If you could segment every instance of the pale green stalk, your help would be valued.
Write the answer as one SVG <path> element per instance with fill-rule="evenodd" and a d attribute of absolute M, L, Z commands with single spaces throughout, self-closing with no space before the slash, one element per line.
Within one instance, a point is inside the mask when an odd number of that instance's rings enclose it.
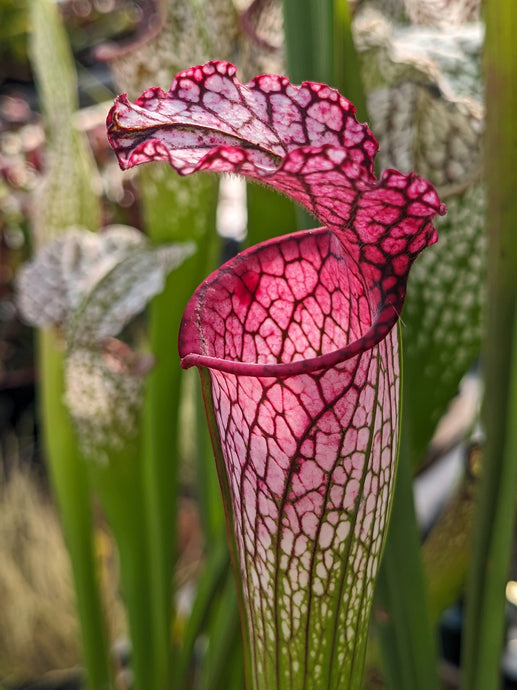
<path fill-rule="evenodd" d="M 420 536 L 416 519 L 413 496 L 412 466 L 403 435 L 400 448 L 393 506 L 386 545 L 377 582 L 376 595 L 376 620 L 387 687 L 393 690 L 435 690 L 439 687 L 436 657 L 436 642 L 430 620 L 420 549 Z"/>
<path fill-rule="evenodd" d="M 63 375 L 63 357 L 56 344 L 55 335 L 48 331 L 41 331 L 39 341 L 40 403 L 46 458 L 53 488 L 59 508 L 67 545 L 71 560 L 82 639 L 84 659 L 89 690 L 107 690 L 112 687 L 106 626 L 103 615 L 93 539 L 89 478 L 86 465 L 78 450 L 77 438 L 71 426 L 69 415 L 62 401 L 64 392 Z"/>
<path fill-rule="evenodd" d="M 218 598 L 217 605 L 212 607 L 212 618 L 209 635 L 209 646 L 203 664 L 201 672 L 200 685 L 201 690 L 219 690 L 223 687 L 227 690 L 242 690 L 243 684 L 243 654 L 236 655 L 236 650 L 240 651 L 242 647 L 242 638 L 236 590 L 233 575 L 229 572 Z M 232 660 L 231 666 L 228 665 L 228 659 Z"/>
<path fill-rule="evenodd" d="M 223 531 L 210 546 L 205 562 L 204 568 L 197 581 L 195 597 L 182 634 L 182 652 L 174 671 L 174 677 L 175 687 L 181 688 L 188 687 L 189 676 L 194 657 L 195 646 L 202 634 L 206 632 L 211 612 L 214 606 L 214 602 L 219 598 L 221 590 L 228 579 L 233 582 L 233 575 L 230 565 L 226 535 L 223 526 Z M 236 659 L 233 653 L 224 659 L 227 664 L 229 658 Z"/>
<path fill-rule="evenodd" d="M 107 690 L 112 686 L 107 633 L 103 617 L 94 549 L 89 478 L 68 413 L 63 403 L 64 386 L 63 375 L 63 345 L 55 334 L 43 330 L 38 341 L 40 381 L 40 411 L 49 473 L 59 508 L 71 561 L 79 615 L 88 686 L 89 690 Z M 30 54 L 47 129 L 48 166 L 44 183 L 34 201 L 34 244 L 42 244 L 74 224 L 96 230 L 100 219 L 100 204 L 90 185 L 95 175 L 91 155 L 82 136 L 73 128 L 73 116 L 77 108 L 76 77 L 66 35 L 61 24 L 56 3 L 49 0 L 33 0 L 30 5 L 30 19 L 32 26 Z"/>
<path fill-rule="evenodd" d="M 147 380 L 144 404 L 142 500 L 142 508 L 147 522 L 148 538 L 149 569 L 152 574 L 150 597 L 153 624 L 154 646 L 154 661 L 157 677 L 157 690 L 169 690 L 172 671 L 171 659 L 172 597 L 173 571 L 176 557 L 178 477 L 179 462 L 178 427 L 182 374 L 177 353 L 178 330 L 185 304 L 199 282 L 205 277 L 213 263 L 218 240 L 214 230 L 217 187 L 213 179 L 181 180 L 172 170 L 162 168 L 157 175 L 152 169 L 141 171 L 143 207 L 148 235 L 153 243 L 192 240 L 199 243 L 199 252 L 169 275 L 164 291 L 151 302 L 149 309 L 150 328 L 149 343 L 156 365 Z"/>
<path fill-rule="evenodd" d="M 131 645 L 131 665 L 134 676 L 133 690 L 147 690 L 157 688 L 156 669 L 153 664 L 154 650 L 154 633 L 149 604 L 150 598 L 149 588 L 153 586 L 153 578 L 149 568 L 146 516 L 140 511 L 141 499 L 141 486 L 138 439 L 132 439 L 133 443 L 129 445 L 120 453 L 111 450 L 108 464 L 104 466 L 90 461 L 89 471 L 96 490 L 102 502 L 109 524 L 117 543 L 120 563 L 120 577 L 122 594 L 127 608 Z"/>
<path fill-rule="evenodd" d="M 488 240 L 488 287 L 483 361 L 486 393 L 483 414 L 486 439 L 473 540 L 473 550 L 467 587 L 467 602 L 464 634 L 462 690 L 484 690 L 498 687 L 501 649 L 503 641 L 505 602 L 504 594 L 514 536 L 514 520 L 517 477 L 517 261 L 517 206 L 515 162 L 517 153 L 517 62 L 515 52 L 515 38 L 517 30 L 517 9 L 513 0 L 495 0 L 485 4 L 486 36 L 485 42 L 486 118 L 485 149 L 485 172 L 488 197 L 487 218 Z"/>
<path fill-rule="evenodd" d="M 287 59 L 290 78 L 295 82 L 310 80 L 326 83 L 336 88 L 355 105 L 359 121 L 367 119 L 366 100 L 360 76 L 359 62 L 355 50 L 351 28 L 351 19 L 348 0 L 283 0 Z"/>

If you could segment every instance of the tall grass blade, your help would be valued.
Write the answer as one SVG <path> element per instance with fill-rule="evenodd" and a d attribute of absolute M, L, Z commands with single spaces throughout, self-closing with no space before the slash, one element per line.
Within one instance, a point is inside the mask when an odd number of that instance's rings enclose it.
<path fill-rule="evenodd" d="M 402 438 L 399 456 L 395 493 L 387 541 L 377 583 L 376 596 L 376 620 L 387 687 L 393 690 L 437 690 L 439 686 L 436 659 L 436 643 L 429 616 L 420 550 L 420 536 L 416 520 L 413 496 L 412 473 L 410 458 Z"/>
<path fill-rule="evenodd" d="M 143 482 L 142 486 L 143 502 L 148 528 L 149 566 L 153 575 L 153 590 L 150 594 L 153 610 L 156 643 L 155 654 L 160 690 L 170 687 L 171 661 L 172 578 L 176 554 L 176 537 L 179 454 L 178 450 L 178 424 L 182 373 L 176 356 L 179 324 L 187 300 L 197 283 L 203 279 L 214 265 L 219 239 L 214 231 L 217 188 L 214 180 L 202 178 L 194 181 L 177 179 L 169 169 L 159 171 L 159 175 L 145 169 L 142 174 L 142 199 L 147 231 L 152 242 L 193 240 L 201 249 L 169 276 L 164 291 L 151 302 L 149 310 L 150 326 L 150 348 L 157 362 L 147 381 L 144 404 Z"/>
<path fill-rule="evenodd" d="M 34 228 L 35 244 L 41 244 L 73 225 L 80 225 L 96 230 L 100 220 L 100 205 L 91 184 L 95 176 L 92 158 L 84 140 L 73 128 L 73 115 L 77 107 L 77 82 L 67 38 L 60 21 L 57 5 L 49 0 L 33 0 L 30 5 L 30 19 L 32 26 L 30 52 L 40 99 L 48 131 L 47 150 L 49 163 L 44 183 L 35 198 Z M 46 455 L 52 483 L 60 510 L 71 559 L 81 628 L 88 687 L 92 690 L 106 690 L 112 685 L 107 636 L 102 612 L 93 543 L 89 480 L 64 403 L 63 358 L 53 333 L 44 330 L 39 337 L 40 406 Z"/>
<path fill-rule="evenodd" d="M 462 689 L 467 690 L 484 690 L 498 687 L 501 648 L 503 640 L 505 604 L 504 593 L 512 548 L 517 477 L 517 238 L 517 207 L 515 162 L 517 151 L 515 124 L 517 120 L 517 62 L 515 58 L 515 37 L 517 29 L 517 15 L 515 4 L 510 0 L 485 3 L 486 36 L 485 45 L 485 75 L 487 114 L 485 140 L 485 171 L 488 197 L 487 212 L 488 246 L 488 285 L 485 340 L 483 356 L 486 392 L 483 417 L 487 438 L 480 484 L 467 592 L 467 603 L 464 636 Z"/>

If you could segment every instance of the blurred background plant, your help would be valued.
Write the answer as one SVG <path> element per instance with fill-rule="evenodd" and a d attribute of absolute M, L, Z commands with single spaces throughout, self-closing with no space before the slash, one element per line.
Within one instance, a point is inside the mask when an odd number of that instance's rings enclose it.
<path fill-rule="evenodd" d="M 221 260 L 243 246 L 308 225 L 288 201 L 261 188 L 224 180 L 220 187 L 213 178 L 181 180 L 164 165 L 122 175 L 106 142 L 104 120 L 114 94 L 125 90 L 132 99 L 155 83 L 166 89 L 177 71 L 212 58 L 232 60 L 243 82 L 260 72 L 287 72 L 295 83 L 307 78 L 332 84 L 354 103 L 379 140 L 382 166 L 416 171 L 435 184 L 449 212 L 439 223 L 440 242 L 415 263 L 401 326 L 404 345 L 404 415 L 397 496 L 379 584 L 367 666 L 366 686 L 409 690 L 459 686 L 459 648 L 464 637 L 465 688 L 496 688 L 502 648 L 504 683 L 513 687 L 515 602 L 509 585 L 504 631 L 504 584 L 517 576 L 508 566 L 513 538 L 514 468 L 511 441 L 513 394 L 504 388 L 512 379 L 512 352 L 516 252 L 510 230 L 503 236 L 507 267 L 498 264 L 497 227 L 511 227 L 511 214 L 500 222 L 495 183 L 489 191 L 488 225 L 481 146 L 485 119 L 481 57 L 484 33 L 477 2 L 435 0 L 345 1 L 285 0 L 155 0 L 33 0 L 24 3 L 2 0 L 0 5 L 0 412 L 2 464 L 0 602 L 0 678 L 7 689 L 60 668 L 86 665 L 91 690 L 131 683 L 126 664 L 132 638 L 135 688 L 243 688 L 244 675 L 237 604 L 214 465 L 195 377 L 179 368 L 175 342 L 183 307 L 195 287 Z M 123 451 L 108 449 L 109 465 L 89 461 L 63 401 L 66 363 L 74 352 L 63 350 L 63 323 L 33 339 L 14 302 L 14 275 L 33 250 L 72 227 L 96 231 L 114 224 L 130 225 L 146 235 L 149 246 L 194 241 L 199 249 L 168 274 L 164 288 L 118 337 L 140 357 L 151 352 L 155 366 L 142 382 L 142 404 L 132 436 L 123 439 Z M 512 79 L 511 27 L 517 23 L 510 0 L 498 0 L 487 13 L 485 89 L 491 92 L 486 169 L 496 160 L 509 186 L 514 179 L 512 130 L 516 108 L 512 87 L 504 103 L 497 79 Z M 483 337 L 482 317 L 487 270 L 491 287 L 487 308 L 495 343 L 486 337 L 482 373 L 477 365 Z M 481 380 L 499 382 L 488 386 L 485 410 L 496 409 L 509 428 L 497 429 L 487 415 L 480 421 Z M 476 502 L 486 432 L 494 459 L 484 462 L 482 504 Z M 71 561 L 71 571 L 48 490 L 49 481 L 59 510 Z M 49 679 L 58 688 L 81 682 L 81 674 Z M 487 585 L 486 554 L 490 553 L 498 581 Z M 107 292 L 102 275 L 93 284 L 92 299 Z M 121 405 L 123 390 L 114 385 L 109 407 Z M 468 634 L 461 636 L 464 600 L 467 604 Z M 487 227 L 491 229 L 489 256 L 496 256 L 486 268 Z M 494 358 L 501 360 L 503 373 L 491 374 Z M 496 449 L 493 435 L 511 443 Z M 496 131 L 506 132 L 507 139 L 488 139 Z M 508 307 L 497 322 L 506 295 Z"/>

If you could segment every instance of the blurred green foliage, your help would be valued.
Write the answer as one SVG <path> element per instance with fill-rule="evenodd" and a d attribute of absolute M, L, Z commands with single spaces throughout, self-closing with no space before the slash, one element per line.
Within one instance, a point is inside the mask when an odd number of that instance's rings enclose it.
<path fill-rule="evenodd" d="M 0 81 L 2 82 L 7 78 L 27 79 L 29 72 L 27 49 L 28 15 L 27 0 L 0 0 Z"/>
<path fill-rule="evenodd" d="M 58 4 L 66 26 L 72 49 L 75 54 L 89 50 L 99 43 L 128 35 L 135 30 L 142 13 L 142 9 L 139 3 L 126 0 L 62 0 Z M 28 53 L 28 39 L 31 32 L 28 0 L 0 0 L 0 85 L 8 80 L 21 81 L 30 81 L 31 75 Z"/>

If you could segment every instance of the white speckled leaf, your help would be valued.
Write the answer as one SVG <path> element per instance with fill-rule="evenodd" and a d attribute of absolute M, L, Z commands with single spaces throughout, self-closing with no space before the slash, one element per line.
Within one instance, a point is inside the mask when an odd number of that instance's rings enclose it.
<path fill-rule="evenodd" d="M 482 333 L 481 313 L 483 302 L 485 239 L 484 231 L 485 201 L 484 186 L 479 182 L 462 193 L 446 199 L 448 215 L 437 222 L 440 235 L 440 243 L 431 248 L 415 266 L 411 276 L 403 315 L 404 361 L 406 375 L 404 393 L 405 411 L 411 431 L 411 442 L 415 459 L 421 458 L 439 420 L 453 396 L 457 394 L 459 382 L 472 365 L 480 349 Z"/>
<path fill-rule="evenodd" d="M 136 433 L 145 373 L 150 369 L 151 361 L 148 356 L 135 353 L 131 348 L 115 338 L 126 324 L 145 307 L 148 301 L 162 290 L 167 274 L 194 252 L 194 244 L 169 245 L 153 248 L 138 230 L 124 226 L 110 226 L 102 235 L 83 230 L 72 230 L 50 242 L 18 274 L 18 305 L 23 316 L 29 323 L 42 327 L 59 327 L 66 335 L 67 355 L 65 362 L 66 401 L 78 433 L 82 450 L 86 457 L 102 462 L 107 461 L 109 451 L 120 449 Z"/>
<path fill-rule="evenodd" d="M 366 8 L 380 10 L 394 21 L 405 23 L 409 22 L 413 24 L 445 28 L 449 31 L 452 26 L 456 26 L 479 20 L 479 13 L 481 0 L 349 0 L 356 12 L 362 11 Z"/>
<path fill-rule="evenodd" d="M 104 245 L 111 260 L 104 261 L 104 268 L 111 262 L 109 270 L 98 280 L 74 313 L 68 329 L 68 353 L 66 361 L 66 401 L 75 424 L 82 450 L 87 458 L 100 462 L 107 462 L 109 451 L 122 449 L 137 433 L 145 376 L 152 365 L 152 357 L 135 352 L 121 341 L 114 338 L 132 318 L 144 308 L 151 298 L 162 291 L 167 274 L 194 252 L 194 244 L 174 245 L 150 248 L 141 234 L 142 242 L 126 245 L 125 254 L 115 263 L 112 259 L 115 247 L 113 236 L 108 238 Z"/>
<path fill-rule="evenodd" d="M 404 0 L 406 11 L 411 21 L 416 24 L 425 24 L 448 29 L 453 26 L 475 21 L 479 19 L 480 0 Z"/>
<path fill-rule="evenodd" d="M 69 347 L 93 345 L 119 333 L 128 322 L 137 314 L 142 311 L 151 298 L 163 290 L 166 277 L 169 272 L 179 265 L 194 252 L 194 246 L 190 243 L 153 248 L 144 245 L 131 248 L 127 254 L 119 259 L 95 284 L 75 313 L 69 332 Z"/>
<path fill-rule="evenodd" d="M 33 325 L 43 327 L 59 327 L 66 328 L 74 311 L 94 285 L 120 261 L 129 252 L 145 244 L 145 237 L 136 229 L 125 226 L 111 226 L 102 234 L 96 234 L 83 229 L 72 229 L 50 242 L 19 270 L 17 281 L 18 291 L 18 305 L 24 319 Z"/>
<path fill-rule="evenodd" d="M 73 420 L 83 454 L 88 459 L 103 464 L 108 462 L 110 452 L 122 450 L 138 433 L 138 420 L 142 400 L 144 376 L 150 365 L 150 360 L 134 353 L 130 348 L 120 341 L 114 339 L 95 349 L 77 347 L 68 354 L 65 364 L 65 401 Z"/>
<path fill-rule="evenodd" d="M 356 24 L 357 36 L 362 55 L 373 127 L 380 139 L 380 157 L 383 165 L 404 170 L 414 169 L 435 184 L 448 209 L 447 215 L 437 221 L 440 241 L 416 262 L 410 276 L 403 317 L 405 380 L 405 408 L 408 418 L 413 458 L 419 462 L 440 418 L 479 351 L 481 334 L 482 291 L 484 267 L 484 191 L 481 182 L 481 135 L 483 127 L 483 108 L 481 84 L 481 49 L 483 33 L 479 23 L 444 30 L 427 27 L 394 27 L 380 13 L 368 12 L 359 16 Z"/>

